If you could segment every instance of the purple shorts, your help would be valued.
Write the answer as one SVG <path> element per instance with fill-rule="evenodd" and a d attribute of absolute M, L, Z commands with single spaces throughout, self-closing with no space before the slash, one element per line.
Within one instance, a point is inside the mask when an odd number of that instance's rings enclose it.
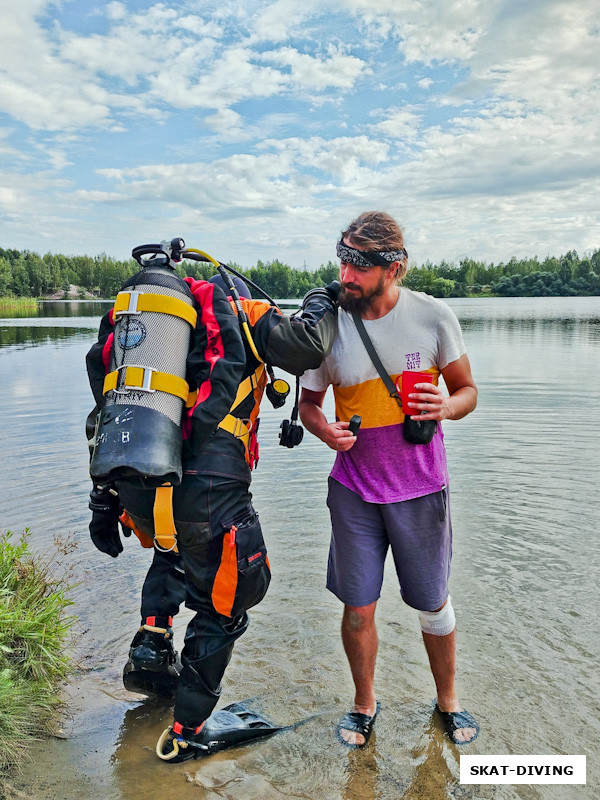
<path fill-rule="evenodd" d="M 328 565 L 327 586 L 346 606 L 363 607 L 379 600 L 383 578 L 384 564 L 389 545 L 391 546 L 402 597 L 409 606 L 422 611 L 433 611 L 441 607 L 448 597 L 448 584 L 452 551 L 452 535 L 448 489 L 405 501 L 387 504 L 367 503 L 357 494 L 330 477 L 327 503 L 330 510 L 332 533 Z"/>

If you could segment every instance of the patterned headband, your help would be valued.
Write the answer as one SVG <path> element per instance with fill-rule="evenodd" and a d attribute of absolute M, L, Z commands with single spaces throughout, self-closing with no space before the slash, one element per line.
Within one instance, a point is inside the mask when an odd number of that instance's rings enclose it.
<path fill-rule="evenodd" d="M 396 261 L 403 261 L 407 256 L 406 250 L 402 248 L 398 250 L 388 251 L 363 251 L 346 245 L 341 238 L 336 247 L 336 253 L 338 258 L 342 261 L 361 267 L 369 267 L 378 266 L 385 267 Z"/>

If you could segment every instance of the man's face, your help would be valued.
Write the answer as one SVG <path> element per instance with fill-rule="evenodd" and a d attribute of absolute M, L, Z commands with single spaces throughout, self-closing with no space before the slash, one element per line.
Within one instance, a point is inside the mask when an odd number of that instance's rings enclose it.
<path fill-rule="evenodd" d="M 338 300 L 340 307 L 349 312 L 364 313 L 373 304 L 374 300 L 384 294 L 387 288 L 386 278 L 390 269 L 377 266 L 369 267 L 362 267 L 341 260 L 340 265 L 340 275 L 341 289 Z M 344 239 L 344 243 L 357 249 L 365 249 L 356 246 L 353 242 Z"/>

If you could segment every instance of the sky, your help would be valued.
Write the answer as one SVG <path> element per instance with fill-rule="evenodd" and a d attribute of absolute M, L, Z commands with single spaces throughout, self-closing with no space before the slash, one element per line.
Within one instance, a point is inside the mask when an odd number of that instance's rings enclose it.
<path fill-rule="evenodd" d="M 516 258 L 590 252 L 600 247 L 600 20 L 593 0 L 237 0 L 167 2 L 63 0 L 0 0 L 0 247 L 74 255 L 103 253 L 125 260 L 136 245 L 182 236 L 188 245 L 244 267 L 278 258 L 294 267 L 311 269 L 335 259 L 335 244 L 341 230 L 363 210 L 385 210 L 401 223 L 411 264 L 472 259 L 493 263 Z"/>

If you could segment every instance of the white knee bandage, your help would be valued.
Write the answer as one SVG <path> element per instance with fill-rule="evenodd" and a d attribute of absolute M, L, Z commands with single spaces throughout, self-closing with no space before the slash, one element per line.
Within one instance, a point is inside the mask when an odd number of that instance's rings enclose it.
<path fill-rule="evenodd" d="M 435 612 L 419 611 L 419 619 L 421 626 L 422 632 L 438 636 L 444 636 L 450 633 L 454 630 L 456 621 L 453 607 L 449 596 L 447 601 L 441 610 Z"/>

